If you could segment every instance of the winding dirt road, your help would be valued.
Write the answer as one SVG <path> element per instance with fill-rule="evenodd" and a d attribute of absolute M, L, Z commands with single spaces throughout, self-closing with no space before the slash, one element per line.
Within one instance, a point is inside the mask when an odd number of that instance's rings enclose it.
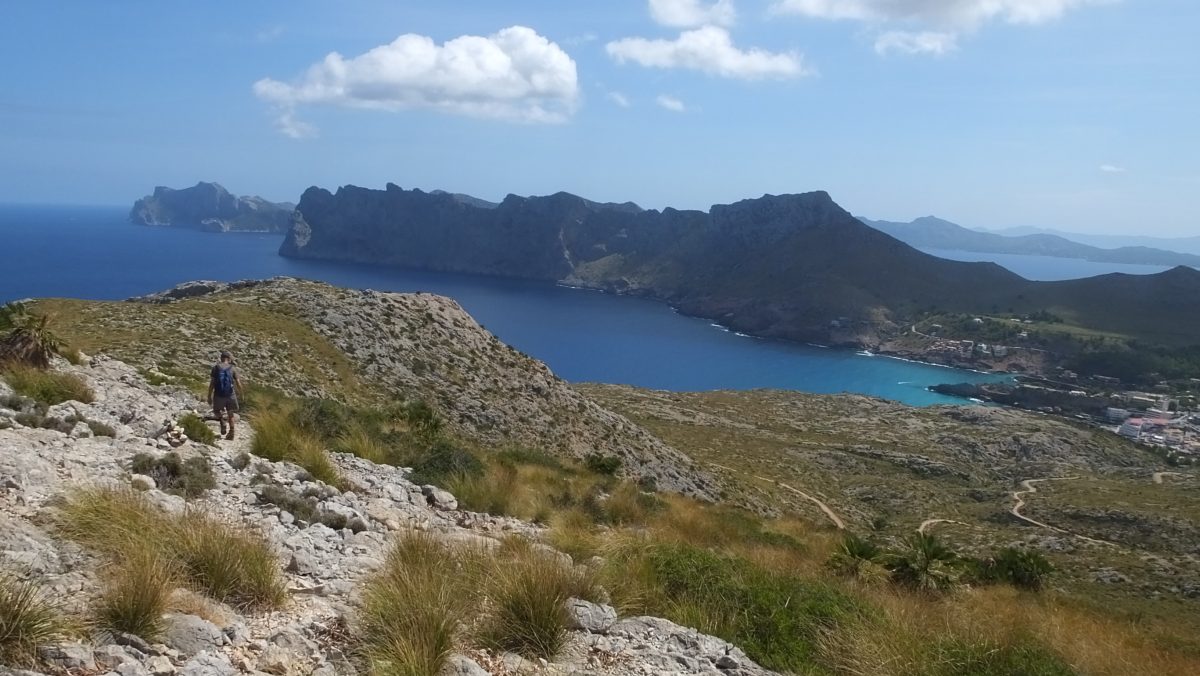
<path fill-rule="evenodd" d="M 1032 494 L 1038 491 L 1032 484 L 1049 481 L 1058 481 L 1077 480 L 1078 476 L 1059 477 L 1040 479 L 1030 479 L 1022 481 L 1021 485 L 1025 490 L 1012 492 L 1012 497 L 1016 501 L 1010 513 L 1017 518 L 1032 525 L 1048 529 L 1062 534 L 1079 538 L 1091 542 L 1115 547 L 1114 543 L 1092 538 L 1065 530 L 1033 519 L 1023 515 L 1019 512 L 1026 504 L 1024 496 L 1028 494 Z"/>
<path fill-rule="evenodd" d="M 754 475 L 750 475 L 752 478 L 770 483 L 773 483 L 810 501 L 816 505 L 830 520 L 839 530 L 846 530 L 845 524 L 839 516 L 821 500 L 805 492 L 779 481 L 765 477 Z M 714 463 L 710 463 L 711 466 L 726 470 L 732 472 L 740 472 L 739 470 L 718 464 Z"/>

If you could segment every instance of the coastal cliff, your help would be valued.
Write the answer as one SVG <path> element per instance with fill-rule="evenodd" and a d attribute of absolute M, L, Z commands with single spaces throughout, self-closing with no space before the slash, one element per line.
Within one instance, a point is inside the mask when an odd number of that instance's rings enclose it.
<path fill-rule="evenodd" d="M 130 213 L 130 221 L 137 225 L 183 227 L 215 232 L 253 232 L 282 233 L 287 231 L 294 205 L 287 203 L 273 203 L 256 196 L 234 196 L 218 183 L 200 182 L 191 188 L 177 189 L 161 186 L 155 188 L 154 193 L 136 201 Z"/>
<path fill-rule="evenodd" d="M 859 221 L 824 192 L 764 196 L 702 211 L 644 210 L 632 204 L 599 204 L 564 192 L 545 197 L 508 196 L 499 204 L 482 203 L 446 193 L 426 193 L 389 184 L 384 191 L 345 186 L 333 193 L 315 186 L 303 194 L 279 253 L 292 257 L 372 263 L 422 269 L 536 279 L 659 299 L 684 311 L 757 336 L 873 348 L 906 331 L 914 318 L 931 312 L 979 315 L 1052 312 L 1086 328 L 1168 344 L 1191 344 L 1200 334 L 1200 272 L 1185 267 L 1150 276 L 1111 275 L 1067 282 L 1031 282 L 993 264 L 950 261 L 927 255 Z"/>

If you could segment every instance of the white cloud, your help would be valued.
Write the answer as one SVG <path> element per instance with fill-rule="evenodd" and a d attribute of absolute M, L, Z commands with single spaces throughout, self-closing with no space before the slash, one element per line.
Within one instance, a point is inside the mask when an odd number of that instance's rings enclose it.
<path fill-rule="evenodd" d="M 649 0 L 649 8 L 652 18 L 661 25 L 682 28 L 688 28 L 706 25 L 732 25 L 736 19 L 736 12 L 732 0 L 717 0 L 711 4 L 698 0 Z"/>
<path fill-rule="evenodd" d="M 562 122 L 576 109 L 579 92 L 576 64 L 558 45 L 524 26 L 512 26 L 489 36 L 461 36 L 438 46 L 431 38 L 413 34 L 400 35 L 396 40 L 349 59 L 334 51 L 308 69 L 304 76 L 290 84 L 265 77 L 252 86 L 257 97 L 274 105 L 281 111 L 278 125 L 282 131 L 307 129 L 310 135 L 315 129 L 293 118 L 295 108 L 310 104 L 386 110 L 425 108 L 478 117 L 527 122 Z"/>
<path fill-rule="evenodd" d="M 627 38 L 608 43 L 605 50 L 619 63 L 633 62 L 646 67 L 670 69 L 675 68 L 690 69 L 724 77 L 752 80 L 771 78 L 792 78 L 813 74 L 813 70 L 806 66 L 802 56 L 793 52 L 773 53 L 758 49 L 741 50 L 734 46 L 728 31 L 716 26 L 706 26 L 693 30 L 684 32 L 675 40 L 650 40 L 642 38 Z"/>
<path fill-rule="evenodd" d="M 1111 1 L 1107 0 L 775 0 L 771 7 L 775 13 L 795 14 L 824 19 L 848 19 L 864 21 L 910 21 L 964 29 L 973 29 L 990 20 L 997 19 L 1013 23 L 1040 23 L 1058 18 L 1068 11 L 1077 7 Z"/>
<path fill-rule="evenodd" d="M 318 134 L 316 127 L 308 123 L 299 120 L 295 118 L 294 111 L 289 108 L 284 108 L 279 111 L 275 123 L 276 127 L 280 132 L 289 137 L 295 139 L 301 139 L 314 137 Z"/>
<path fill-rule="evenodd" d="M 606 97 L 617 105 L 623 108 L 628 108 L 632 105 L 627 97 L 622 93 L 613 91 L 607 93 Z"/>
<path fill-rule="evenodd" d="M 957 34 L 932 31 L 913 32 L 901 31 L 889 31 L 878 35 L 873 46 L 878 54 L 884 55 L 895 52 L 905 54 L 926 54 L 941 55 L 957 50 Z"/>
<path fill-rule="evenodd" d="M 665 95 L 659 95 L 656 99 L 656 104 L 667 110 L 674 112 L 685 112 L 686 108 L 685 104 L 680 99 Z"/>
<path fill-rule="evenodd" d="M 1127 170 L 1123 167 L 1118 166 L 1111 164 L 1106 163 L 1102 164 L 1098 167 L 1101 172 L 1110 173 L 1125 173 Z"/>
<path fill-rule="evenodd" d="M 883 31 L 876 40 L 875 48 L 878 53 L 899 52 L 913 54 L 921 53 L 939 55 L 955 49 L 958 35 L 973 32 L 991 21 L 1001 21 L 1013 24 L 1039 24 L 1060 18 L 1069 11 L 1084 6 L 1117 2 L 1121 0 L 773 0 L 771 13 L 796 15 L 827 20 L 852 20 L 868 23 Z M 935 29 L 913 31 L 913 27 Z M 887 30 L 894 25 L 898 30 Z"/>

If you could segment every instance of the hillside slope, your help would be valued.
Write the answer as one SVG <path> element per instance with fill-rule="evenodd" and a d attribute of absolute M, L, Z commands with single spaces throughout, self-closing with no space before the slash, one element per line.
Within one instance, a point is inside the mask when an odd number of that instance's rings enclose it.
<path fill-rule="evenodd" d="M 218 183 L 200 182 L 193 187 L 181 189 L 158 186 L 153 193 L 136 201 L 130 212 L 130 221 L 137 225 L 183 227 L 219 232 L 257 232 L 280 233 L 287 231 L 294 205 L 287 203 L 273 203 L 256 196 L 234 196 Z"/>
<path fill-rule="evenodd" d="M 591 453 L 621 457 L 626 470 L 636 476 L 652 477 L 661 488 L 712 499 L 719 489 L 688 459 L 625 419 L 598 406 L 554 376 L 544 364 L 514 350 L 483 329 L 454 300 L 429 294 L 397 294 L 343 289 L 315 282 L 281 278 L 262 282 L 189 284 L 139 302 L 43 301 L 39 307 L 55 316 L 65 338 L 87 351 L 104 351 L 146 368 L 194 379 L 204 378 L 219 349 L 232 349 L 251 382 L 271 386 L 297 396 L 330 397 L 344 401 L 380 403 L 417 398 L 427 400 L 456 431 L 489 445 L 524 445 L 579 459 Z"/>

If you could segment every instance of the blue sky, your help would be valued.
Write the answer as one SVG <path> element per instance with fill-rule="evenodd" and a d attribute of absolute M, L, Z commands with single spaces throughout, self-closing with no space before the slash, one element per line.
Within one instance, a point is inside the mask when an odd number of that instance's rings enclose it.
<path fill-rule="evenodd" d="M 0 202 L 130 203 L 159 184 L 180 187 L 214 179 L 235 192 L 293 201 L 309 185 L 440 188 L 490 199 L 567 190 L 596 200 L 635 201 L 646 207 L 698 208 L 760 195 L 823 189 L 856 215 L 900 221 L 932 213 L 969 226 L 1045 225 L 1083 232 L 1200 235 L 1194 196 L 1200 189 L 1200 4 L 1192 0 L 617 0 L 608 2 L 299 0 L 247 2 L 24 2 L 6 2 L 0 33 Z"/>

